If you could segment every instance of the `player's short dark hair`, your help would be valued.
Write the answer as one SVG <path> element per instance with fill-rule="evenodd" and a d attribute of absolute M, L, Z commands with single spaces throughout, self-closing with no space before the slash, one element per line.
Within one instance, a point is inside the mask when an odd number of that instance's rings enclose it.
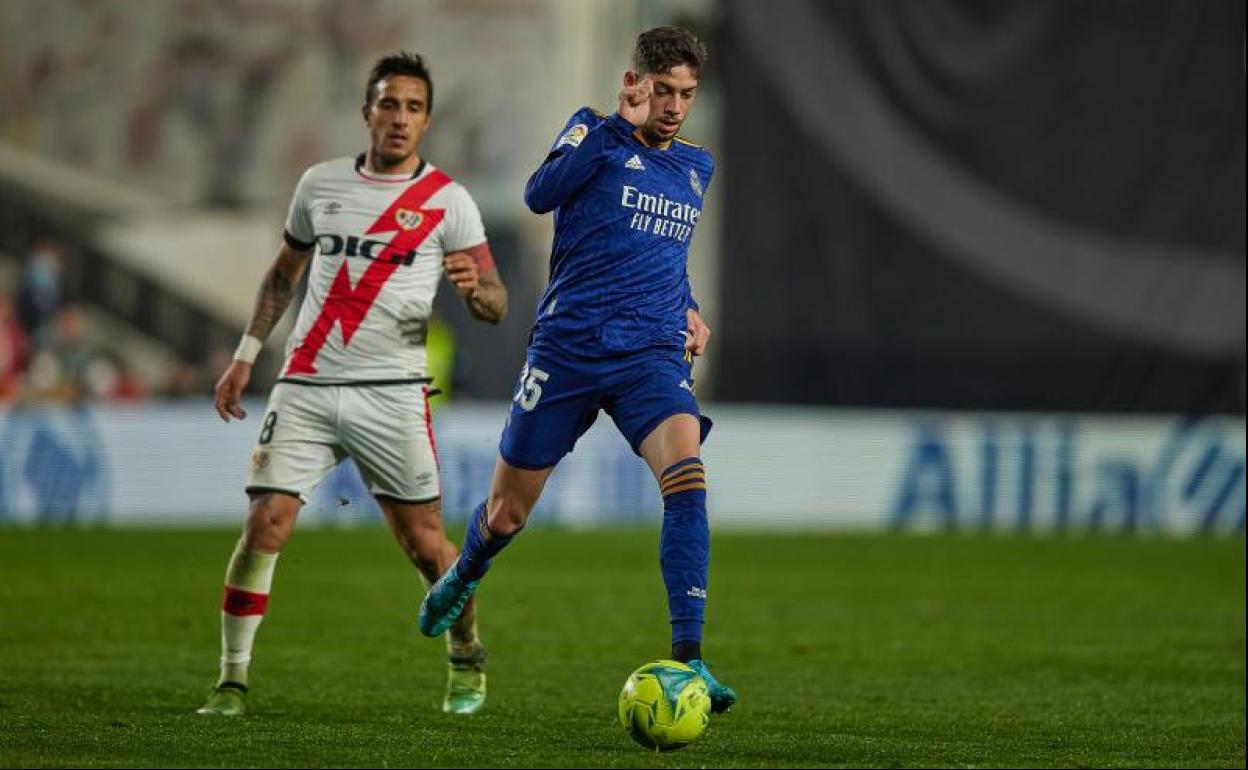
<path fill-rule="evenodd" d="M 669 72 L 673 67 L 686 65 L 699 74 L 708 57 L 707 50 L 701 41 L 689 31 L 679 27 L 667 26 L 647 30 L 638 36 L 632 56 L 633 70 L 640 75 L 652 73 L 660 74 Z"/>
<path fill-rule="evenodd" d="M 370 74 L 367 84 L 364 105 L 369 106 L 374 98 L 374 89 L 378 82 L 385 78 L 393 76 L 408 76 L 421 79 L 426 83 L 428 103 L 425 110 L 431 113 L 433 104 L 433 85 L 429 71 L 421 55 L 402 51 L 398 53 L 383 57 L 376 62 Z"/>

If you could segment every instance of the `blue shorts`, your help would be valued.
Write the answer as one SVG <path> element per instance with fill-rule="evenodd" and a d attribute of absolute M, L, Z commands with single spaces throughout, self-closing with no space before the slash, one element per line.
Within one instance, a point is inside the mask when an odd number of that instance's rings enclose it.
<path fill-rule="evenodd" d="M 702 442 L 710 431 L 712 421 L 701 414 L 693 391 L 692 358 L 679 347 L 649 349 L 609 359 L 583 359 L 546 346 L 530 346 L 499 446 L 501 458 L 514 467 L 533 471 L 557 465 L 594 422 L 600 409 L 607 412 L 637 455 L 644 440 L 664 419 L 676 414 L 690 414 L 699 418 Z"/>

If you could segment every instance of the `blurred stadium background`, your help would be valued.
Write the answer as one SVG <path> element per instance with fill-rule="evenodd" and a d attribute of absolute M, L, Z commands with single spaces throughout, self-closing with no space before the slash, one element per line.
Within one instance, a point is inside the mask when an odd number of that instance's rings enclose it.
<path fill-rule="evenodd" d="M 795 3 L 764 13 L 760 4 L 693 2 L 73 2 L 4 2 L 4 86 L 0 116 L 0 318 L 4 326 L 0 395 L 5 406 L 0 507 L 8 521 L 235 521 L 251 429 L 216 425 L 204 400 L 248 319 L 256 285 L 271 259 L 293 183 L 309 163 L 360 149 L 362 80 L 377 55 L 402 47 L 421 50 L 435 67 L 438 109 L 424 153 L 466 183 L 480 202 L 515 308 L 500 330 L 473 324 L 454 302 L 442 302 L 437 347 L 449 514 L 462 515 L 482 487 L 546 268 L 550 221 L 525 212 L 519 191 L 566 115 L 586 101 L 608 108 L 636 29 L 659 23 L 685 23 L 709 40 L 715 60 L 687 133 L 716 150 L 721 170 L 693 249 L 691 274 L 717 336 L 698 373 L 700 393 L 721 427 L 706 452 L 721 473 L 714 504 L 723 521 L 756 522 L 761 509 L 801 524 L 1241 531 L 1244 523 L 1244 132 L 1242 3 Z M 645 473 L 609 431 L 598 431 L 560 474 L 543 519 L 647 516 L 655 507 Z M 308 518 L 359 519 L 377 514 L 346 468 Z M 253 392 L 262 398 L 282 357 L 280 339 L 270 344 Z"/>
<path fill-rule="evenodd" d="M 25 730 L 0 757 L 19 765 L 85 761 L 91 752 L 52 754 L 31 726 L 46 679 L 28 644 L 75 591 L 46 597 L 47 574 L 128 554 L 142 566 L 148 545 L 207 527 L 208 539 L 179 552 L 200 571 L 187 587 L 189 682 L 209 679 L 215 654 L 212 603 L 245 502 L 241 490 L 257 423 L 221 425 L 209 395 L 249 317 L 256 286 L 275 253 L 290 191 L 307 165 L 364 147 L 358 109 L 372 60 L 402 47 L 429 57 L 436 89 L 434 122 L 421 153 L 465 184 L 480 204 L 513 309 L 498 329 L 473 323 L 444 288 L 431 348 L 443 397 L 435 413 L 448 521 L 459 524 L 484 492 L 548 258 L 550 220 L 525 211 L 520 190 L 568 115 L 583 103 L 610 110 L 636 31 L 661 24 L 686 25 L 708 42 L 712 61 L 686 135 L 715 152 L 719 167 L 690 256 L 694 290 L 716 335 L 697 370 L 699 395 L 717 427 L 705 449 L 713 526 L 744 561 L 810 540 L 851 559 L 855 541 L 896 554 L 922 550 L 896 532 L 1007 533 L 974 544 L 932 536 L 931 549 L 990 560 L 975 585 L 993 583 L 1014 568 L 1077 572 L 1105 548 L 1143 596 L 1205 562 L 1208 611 L 1182 621 L 1208 630 L 1212 709 L 1193 712 L 1220 730 L 1204 748 L 1173 754 L 999 754 L 998 761 L 1244 765 L 1245 287 L 1245 8 L 1235 0 L 1170 2 L 619 0 L 0 0 L 0 596 L 0 719 Z M 662 505 L 645 468 L 602 420 L 555 474 L 534 521 L 569 528 L 654 527 Z M 301 516 L 301 529 L 375 524 L 381 518 L 349 463 L 328 478 Z M 865 764 L 967 762 L 962 754 L 837 755 L 835 748 L 774 761 Z M 267 347 L 252 385 L 255 416 L 280 364 L 284 326 Z M 1067 558 L 1047 536 L 1126 535 L 1126 541 L 1066 542 Z M 769 755 L 727 753 L 690 761 L 766 763 Z M 168 714 L 194 706 L 198 692 L 173 689 Z M 260 635 L 259 662 L 276 646 L 276 621 Z M 301 759 L 260 753 L 240 762 L 300 764 Z M 721 642 L 738 673 L 753 658 Z M 732 584 L 735 567 L 720 558 L 713 571 Z M 652 548 L 639 555 L 639 570 L 653 570 Z M 915 579 L 957 571 L 954 561 Z M 941 601 L 976 594 L 961 585 Z"/>

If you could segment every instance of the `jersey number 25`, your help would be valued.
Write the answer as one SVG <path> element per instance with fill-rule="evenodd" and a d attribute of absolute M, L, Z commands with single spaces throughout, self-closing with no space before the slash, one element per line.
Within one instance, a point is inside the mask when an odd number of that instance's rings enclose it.
<path fill-rule="evenodd" d="M 549 378 L 549 374 L 535 367 L 531 367 L 526 362 L 520 374 L 518 390 L 512 399 L 525 411 L 530 411 L 536 406 L 542 395 L 541 383 L 546 382 Z"/>

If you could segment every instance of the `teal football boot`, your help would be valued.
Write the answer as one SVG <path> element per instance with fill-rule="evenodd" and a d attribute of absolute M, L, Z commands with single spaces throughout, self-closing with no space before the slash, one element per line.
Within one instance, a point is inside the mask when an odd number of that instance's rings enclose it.
<path fill-rule="evenodd" d="M 687 662 L 688 667 L 692 668 L 705 680 L 711 700 L 711 709 L 713 713 L 722 713 L 727 711 L 737 702 L 737 694 L 733 689 L 720 683 L 710 672 L 706 664 L 701 659 L 695 659 Z"/>
<path fill-rule="evenodd" d="M 421 631 L 426 636 L 435 637 L 445 633 L 460 615 L 479 584 L 479 580 L 466 582 L 461 580 L 456 571 L 457 561 L 438 580 L 429 590 L 421 604 L 418 617 L 418 624 Z"/>

